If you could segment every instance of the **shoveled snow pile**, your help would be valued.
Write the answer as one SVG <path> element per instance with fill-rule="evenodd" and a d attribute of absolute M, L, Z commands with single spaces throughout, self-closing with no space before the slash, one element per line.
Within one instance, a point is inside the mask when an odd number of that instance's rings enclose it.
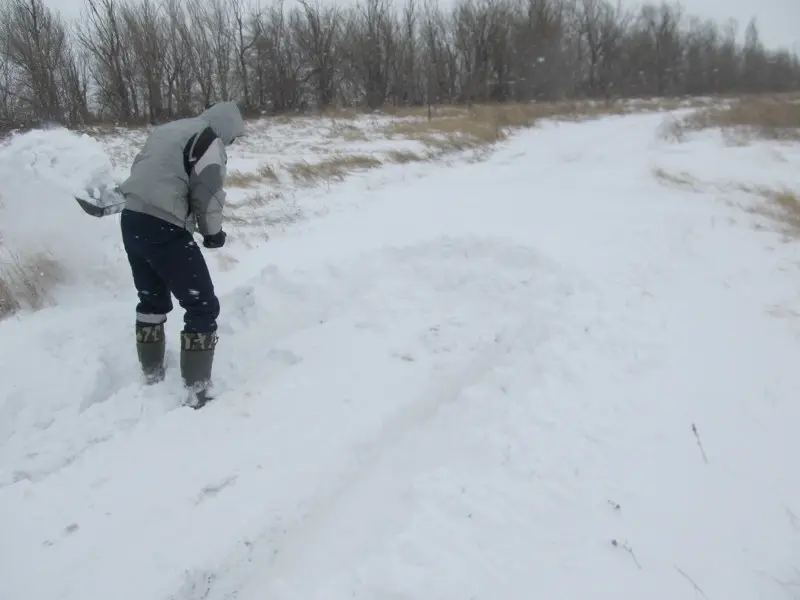
<path fill-rule="evenodd" d="M 20 282 L 20 278 L 44 279 L 41 283 L 43 293 L 53 294 L 55 284 L 74 291 L 87 286 L 107 286 L 113 283 L 118 271 L 115 266 L 119 258 L 113 250 L 119 238 L 116 222 L 111 219 L 100 221 L 87 216 L 72 197 L 85 187 L 113 179 L 113 167 L 100 142 L 87 135 L 74 133 L 63 128 L 31 131 L 14 136 L 0 148 L 0 219 L 0 277 L 17 285 L 38 281 Z M 17 297 L 25 305 L 27 292 L 22 288 Z"/>

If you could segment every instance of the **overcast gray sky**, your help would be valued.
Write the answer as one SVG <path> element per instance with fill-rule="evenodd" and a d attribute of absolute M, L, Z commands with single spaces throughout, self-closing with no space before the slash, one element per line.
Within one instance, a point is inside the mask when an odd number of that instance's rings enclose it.
<path fill-rule="evenodd" d="M 739 21 L 740 36 L 751 16 L 757 18 L 762 39 L 770 47 L 786 47 L 800 53 L 800 0 L 682 0 L 687 13 L 723 20 L 732 17 Z M 45 4 L 61 12 L 63 16 L 70 18 L 79 15 L 83 4 L 83 0 L 44 0 Z M 640 0 L 620 0 L 625 4 L 631 6 L 642 5 Z M 340 4 L 348 4 L 356 0 L 338 0 Z M 443 5 L 451 0 L 439 0 Z M 291 5 L 292 0 L 287 0 L 286 5 Z"/>

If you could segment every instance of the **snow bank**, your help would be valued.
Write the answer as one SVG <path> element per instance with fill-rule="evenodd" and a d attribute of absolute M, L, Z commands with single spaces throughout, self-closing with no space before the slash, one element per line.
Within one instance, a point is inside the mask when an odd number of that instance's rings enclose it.
<path fill-rule="evenodd" d="M 0 194 L 0 281 L 5 282 L 6 313 L 10 302 L 24 308 L 64 299 L 56 290 L 88 285 L 104 285 L 113 280 L 121 256 L 118 246 L 117 220 L 113 219 L 97 220 L 83 213 L 72 196 L 87 184 L 95 184 L 112 179 L 113 167 L 99 142 L 87 135 L 77 134 L 64 129 L 31 131 L 14 137 L 0 149 L 0 180 L 4 181 Z"/>

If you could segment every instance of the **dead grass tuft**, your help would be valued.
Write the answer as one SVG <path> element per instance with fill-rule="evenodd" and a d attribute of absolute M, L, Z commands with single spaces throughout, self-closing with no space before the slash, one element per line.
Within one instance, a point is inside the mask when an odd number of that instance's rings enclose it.
<path fill-rule="evenodd" d="M 660 167 L 655 167 L 653 170 L 653 176 L 663 184 L 690 190 L 697 192 L 701 191 L 703 186 L 696 178 L 686 171 L 682 171 L 678 173 L 669 172 Z"/>
<path fill-rule="evenodd" d="M 265 165 L 260 166 L 257 173 L 261 176 L 262 180 L 266 180 L 271 181 L 274 183 L 280 183 L 279 177 L 276 172 L 272 166 L 268 164 L 263 164 Z"/>
<path fill-rule="evenodd" d="M 726 196 L 741 192 L 767 200 L 767 205 L 743 207 L 747 212 L 767 217 L 771 220 L 782 225 L 795 235 L 800 235 L 800 199 L 797 192 L 785 186 L 772 187 L 767 185 L 751 184 L 736 182 L 702 182 L 696 177 L 684 171 L 677 173 L 669 172 L 657 166 L 653 171 L 654 176 L 665 185 L 670 185 L 690 190 L 695 192 L 710 191 Z"/>
<path fill-rule="evenodd" d="M 50 301 L 50 293 L 55 285 L 63 281 L 62 270 L 58 262 L 47 251 L 22 258 L 19 254 L 6 251 L 0 264 L 0 318 L 6 317 L 17 312 L 22 308 L 39 309 L 47 305 Z"/>
<path fill-rule="evenodd" d="M 741 184 L 736 187 L 747 193 L 760 196 L 768 201 L 767 205 L 751 209 L 751 212 L 762 215 L 783 226 L 785 232 L 800 237 L 800 199 L 795 191 L 787 187 L 772 187 L 760 185 L 745 185 Z"/>
<path fill-rule="evenodd" d="M 230 187 L 241 188 L 249 187 L 258 183 L 263 179 L 258 173 L 246 172 L 236 170 L 232 170 L 227 173 L 226 180 L 226 185 Z"/>
<path fill-rule="evenodd" d="M 353 142 L 368 141 L 368 137 L 362 129 L 350 123 L 338 121 L 334 120 L 330 127 L 329 137 L 340 138 L 348 142 Z"/>
<path fill-rule="evenodd" d="M 241 205 L 251 207 L 263 207 L 273 203 L 284 198 L 283 194 L 280 192 L 272 192 L 263 190 L 259 190 L 253 194 L 249 195 Z"/>
<path fill-rule="evenodd" d="M 270 207 L 277 202 L 284 199 L 283 193 L 276 191 L 259 190 L 247 196 L 243 202 L 228 212 L 225 217 L 226 222 L 235 227 L 244 227 L 261 226 L 265 223 L 261 208 Z"/>
<path fill-rule="evenodd" d="M 700 131 L 713 128 L 720 129 L 731 141 L 745 143 L 753 138 L 784 141 L 800 141 L 800 100 L 790 95 L 775 95 L 773 96 L 752 96 L 736 99 L 726 104 L 709 107 L 699 110 L 684 118 L 673 122 L 665 130 L 664 135 L 680 141 L 684 139 L 687 132 Z"/>
<path fill-rule="evenodd" d="M 318 163 L 298 162 L 287 167 L 287 171 L 291 174 L 294 180 L 306 185 L 310 185 L 319 181 L 341 180 L 349 172 L 374 168 L 382 164 L 380 160 L 368 155 L 337 155 Z"/>
<path fill-rule="evenodd" d="M 485 144 L 491 144 L 505 139 L 506 134 L 502 127 L 499 123 L 486 120 L 470 115 L 465 115 L 457 117 L 449 117 L 435 118 L 429 121 L 425 120 L 405 121 L 393 123 L 386 129 L 389 137 L 398 136 L 419 141 L 436 150 L 443 151 L 457 151 L 469 149 Z"/>
<path fill-rule="evenodd" d="M 268 164 L 263 164 L 254 172 L 244 172 L 236 170 L 229 171 L 226 178 L 226 183 L 229 187 L 240 188 L 245 188 L 254 186 L 265 181 L 270 181 L 279 185 L 280 181 L 278 175 L 272 166 Z"/>
<path fill-rule="evenodd" d="M 237 208 L 235 213 L 226 216 L 226 220 L 231 226 L 234 231 L 246 229 L 248 234 L 241 238 L 246 244 L 248 238 L 254 237 L 267 240 L 269 236 L 269 230 L 296 222 L 302 218 L 302 214 L 300 210 L 285 202 L 284 194 L 278 193 L 267 193 L 260 191 L 248 197 L 246 202 Z"/>
<path fill-rule="evenodd" d="M 412 151 L 396 150 L 392 150 L 387 155 L 389 161 L 398 164 L 406 164 L 414 162 L 420 162 L 426 160 L 425 157 Z"/>

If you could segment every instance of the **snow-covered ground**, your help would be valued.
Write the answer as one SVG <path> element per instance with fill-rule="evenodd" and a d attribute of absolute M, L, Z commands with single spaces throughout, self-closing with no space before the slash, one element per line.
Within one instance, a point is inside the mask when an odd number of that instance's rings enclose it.
<path fill-rule="evenodd" d="M 796 466 L 800 412 L 800 246 L 755 210 L 768 201 L 740 189 L 755 184 L 800 188 L 800 146 L 758 142 L 729 148 L 717 132 L 696 133 L 680 144 L 658 136 L 665 115 L 644 114 L 574 124 L 550 123 L 514 135 L 483 162 L 460 159 L 382 166 L 327 185 L 305 188 L 267 181 L 231 193 L 233 204 L 259 190 L 275 200 L 251 206 L 253 218 L 274 216 L 239 229 L 229 248 L 207 252 L 222 303 L 216 377 L 225 392 L 203 411 L 181 408 L 176 346 L 181 309 L 169 318 L 169 378 L 156 388 L 139 387 L 133 336 L 134 295 L 113 218 L 101 221 L 83 215 L 53 180 L 108 167 L 92 140 L 72 140 L 75 155 L 64 165 L 66 134 L 48 131 L 0 154 L 4 233 L 9 214 L 25 215 L 28 232 L 15 225 L 15 243 L 47 245 L 72 270 L 48 308 L 0 321 L 0 599 L 5 600 L 416 600 L 643 599 L 770 600 L 800 595 L 800 473 Z M 292 156 L 311 162 L 321 127 L 311 124 L 303 134 L 266 130 L 231 152 L 231 168 L 245 171 Z M 119 136 L 100 140 L 120 158 L 133 152 Z"/>

